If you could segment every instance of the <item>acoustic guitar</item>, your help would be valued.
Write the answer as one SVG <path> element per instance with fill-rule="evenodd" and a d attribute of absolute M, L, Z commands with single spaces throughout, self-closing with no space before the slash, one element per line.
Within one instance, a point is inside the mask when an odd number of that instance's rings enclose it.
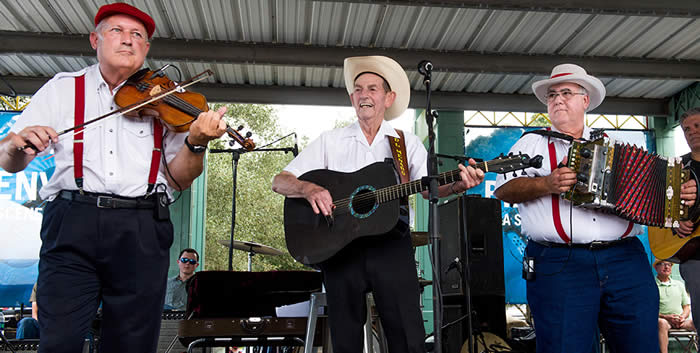
<path fill-rule="evenodd" d="M 321 214 L 315 214 L 307 200 L 303 198 L 286 198 L 284 205 L 284 223 L 286 244 L 291 255 L 298 261 L 307 265 L 317 264 L 330 258 L 354 240 L 361 237 L 384 234 L 390 231 L 396 226 L 399 219 L 400 199 L 407 196 L 427 190 L 429 182 L 424 179 L 397 185 L 392 159 L 386 161 L 374 163 L 352 173 L 346 173 L 322 169 L 310 171 L 302 175 L 297 179 L 314 183 L 327 189 L 333 198 L 335 207 L 332 216 L 326 217 Z M 540 168 L 543 159 L 539 155 L 533 158 L 523 154 L 502 156 L 490 161 L 479 163 L 475 166 L 485 172 L 506 173 L 530 167 Z M 460 180 L 460 169 L 439 174 L 438 183 L 442 185 Z"/>
<path fill-rule="evenodd" d="M 689 258 L 693 256 L 700 247 L 700 227 L 693 231 L 689 236 L 682 238 L 674 234 L 670 228 L 666 228 L 648 227 L 648 234 L 650 249 L 656 258 L 676 263 L 680 263 L 685 261 Z"/>

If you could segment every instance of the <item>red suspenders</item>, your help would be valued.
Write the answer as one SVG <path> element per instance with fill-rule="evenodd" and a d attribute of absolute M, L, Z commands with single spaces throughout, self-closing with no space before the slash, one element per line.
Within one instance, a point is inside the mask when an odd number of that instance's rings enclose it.
<path fill-rule="evenodd" d="M 565 243 L 569 243 L 571 241 L 569 237 L 565 232 L 563 228 L 560 216 L 559 199 L 559 194 L 551 194 L 552 214 L 555 228 L 559 236 Z M 555 147 L 553 142 L 551 142 L 549 136 L 547 141 L 549 154 L 550 166 L 552 173 L 557 167 L 557 159 Z M 622 238 L 630 234 L 633 228 L 634 223 L 630 221 L 626 230 L 621 237 Z"/>
<path fill-rule="evenodd" d="M 163 127 L 159 120 L 154 119 L 153 127 L 154 143 L 148 181 L 147 193 L 151 192 L 156 182 L 162 150 Z M 73 152 L 74 160 L 74 176 L 76 184 L 80 192 L 83 193 L 83 166 L 84 136 L 83 129 L 79 129 L 74 136 L 74 148 Z M 74 119 L 75 127 L 84 123 L 85 99 L 85 79 L 84 75 L 75 77 L 75 115 Z"/>

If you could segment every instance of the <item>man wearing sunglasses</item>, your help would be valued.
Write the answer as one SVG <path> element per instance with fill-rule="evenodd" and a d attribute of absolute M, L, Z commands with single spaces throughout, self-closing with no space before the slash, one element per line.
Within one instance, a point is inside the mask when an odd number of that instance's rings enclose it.
<path fill-rule="evenodd" d="M 178 275 L 168 279 L 167 286 L 164 309 L 179 310 L 185 311 L 188 297 L 186 286 L 188 280 L 193 276 L 196 269 L 199 265 L 198 261 L 199 257 L 198 252 L 191 248 L 186 248 L 181 251 L 178 260 L 179 273 Z"/>

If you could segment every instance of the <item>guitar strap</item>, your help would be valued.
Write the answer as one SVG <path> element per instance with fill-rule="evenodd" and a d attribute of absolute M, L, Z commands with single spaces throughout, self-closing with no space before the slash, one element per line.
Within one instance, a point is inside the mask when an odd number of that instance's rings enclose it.
<path fill-rule="evenodd" d="M 404 135 L 403 131 L 399 129 L 395 129 L 400 138 L 388 136 L 390 146 L 392 153 L 395 168 L 400 178 L 400 183 L 404 184 L 410 181 L 409 167 L 407 159 L 407 154 Z M 401 201 L 401 205 L 407 205 L 408 201 L 405 196 Z"/>
<path fill-rule="evenodd" d="M 396 170 L 399 175 L 401 184 L 406 183 L 410 181 L 407 157 L 404 134 L 402 130 L 395 129 L 399 136 L 398 138 L 392 136 L 388 136 L 393 158 Z"/>

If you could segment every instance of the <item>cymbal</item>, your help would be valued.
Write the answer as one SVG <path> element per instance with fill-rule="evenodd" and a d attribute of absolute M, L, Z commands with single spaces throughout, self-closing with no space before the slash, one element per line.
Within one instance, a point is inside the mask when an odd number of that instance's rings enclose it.
<path fill-rule="evenodd" d="M 413 247 L 417 247 L 421 246 L 426 245 L 429 243 L 429 239 L 428 232 L 411 232 L 411 239 Z"/>
<path fill-rule="evenodd" d="M 261 244 L 253 242 L 245 241 L 240 241 L 234 240 L 233 248 L 235 249 L 253 253 L 258 254 L 271 255 L 275 256 L 280 255 L 284 255 L 284 252 L 275 248 Z M 218 243 L 227 247 L 228 247 L 231 241 L 225 240 L 219 240 Z"/>

